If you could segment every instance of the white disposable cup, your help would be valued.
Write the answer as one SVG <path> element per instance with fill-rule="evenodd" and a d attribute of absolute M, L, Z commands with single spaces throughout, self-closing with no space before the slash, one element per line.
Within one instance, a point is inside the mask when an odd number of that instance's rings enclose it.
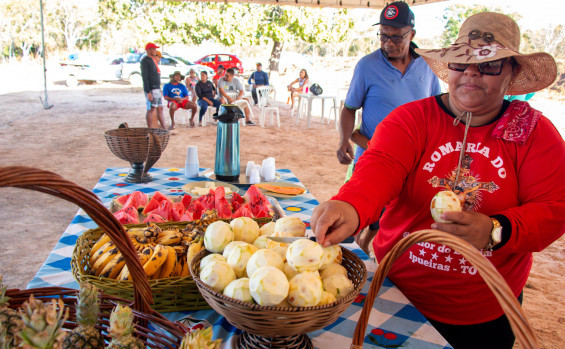
<path fill-rule="evenodd" d="M 247 162 L 246 171 L 246 175 L 248 178 L 251 174 L 251 172 L 253 168 L 255 165 L 254 161 L 249 161 Z"/>
<path fill-rule="evenodd" d="M 267 158 L 263 167 L 263 176 L 266 182 L 275 181 L 275 174 L 276 172 L 274 158 Z"/>
<path fill-rule="evenodd" d="M 198 158 L 197 147 L 195 146 L 188 146 L 187 153 L 187 155 L 185 165 L 185 176 L 188 178 L 195 178 L 199 176 L 199 163 Z"/>
<path fill-rule="evenodd" d="M 261 178 L 259 168 L 258 166 L 254 166 L 251 172 L 249 182 L 251 184 L 256 184 L 261 182 Z"/>

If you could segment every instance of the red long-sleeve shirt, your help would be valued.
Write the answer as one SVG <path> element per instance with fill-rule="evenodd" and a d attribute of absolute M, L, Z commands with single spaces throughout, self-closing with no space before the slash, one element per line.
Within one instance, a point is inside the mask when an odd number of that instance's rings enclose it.
<path fill-rule="evenodd" d="M 517 297 L 527 281 L 532 262 L 532 252 L 540 251 L 565 233 L 565 142 L 550 121 L 542 115 L 524 144 L 496 138 L 492 134 L 500 118 L 487 125 L 469 128 L 465 156 L 458 185 L 465 193 L 464 209 L 490 215 L 503 215 L 509 221 L 505 229 L 510 229 L 510 239 L 498 250 L 481 252 L 491 261 L 508 283 Z M 333 199 L 345 201 L 354 206 L 360 218 L 360 228 L 378 220 L 382 207 L 388 203 L 386 211 L 380 220 L 380 229 L 374 241 L 375 255 L 379 261 L 406 234 L 430 227 L 433 222 L 429 208 L 431 199 L 437 192 L 454 188 L 454 181 L 465 128 L 464 123 L 454 126 L 454 119 L 437 96 L 404 105 L 396 109 L 377 127 L 369 148 L 360 159 L 350 181 L 344 185 Z M 503 314 L 502 308 L 475 269 L 459 254 L 442 245 L 427 243 L 413 246 L 398 259 L 389 273 L 389 277 L 425 316 L 435 320 L 453 324 L 473 324 L 493 320 Z"/>

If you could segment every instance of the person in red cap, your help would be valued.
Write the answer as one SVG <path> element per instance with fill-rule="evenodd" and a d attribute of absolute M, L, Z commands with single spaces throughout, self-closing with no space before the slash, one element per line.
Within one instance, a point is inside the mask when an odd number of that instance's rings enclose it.
<path fill-rule="evenodd" d="M 145 48 L 147 55 L 142 59 L 140 64 L 141 68 L 141 73 L 143 81 L 143 87 L 146 98 L 147 111 L 146 118 L 148 127 L 153 128 L 159 128 L 160 123 L 161 128 L 165 128 L 165 122 L 163 112 L 163 104 L 159 69 L 155 59 L 158 59 L 157 52 L 158 46 L 153 43 L 148 43 Z"/>

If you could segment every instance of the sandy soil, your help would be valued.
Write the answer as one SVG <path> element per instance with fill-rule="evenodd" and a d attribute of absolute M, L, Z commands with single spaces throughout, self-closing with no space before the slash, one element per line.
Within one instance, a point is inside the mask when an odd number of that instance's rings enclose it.
<path fill-rule="evenodd" d="M 34 91 L 14 92 L 0 91 L 0 104 L 4 112 L 0 116 L 0 165 L 26 165 L 53 171 L 87 188 L 92 188 L 106 168 L 128 165 L 110 152 L 102 135 L 105 130 L 114 128 L 125 121 L 132 127 L 145 127 L 142 90 L 121 84 L 111 83 L 67 89 L 57 83 L 50 85 L 49 101 L 55 107 L 45 111 L 38 99 L 40 88 Z M 248 160 L 259 161 L 268 156 L 275 156 L 278 168 L 290 168 L 320 201 L 329 199 L 343 182 L 346 167 L 338 163 L 334 154 L 340 137 L 333 125 L 321 124 L 319 118 L 315 118 L 311 129 L 306 129 L 304 119 L 298 126 L 291 120 L 288 106 L 281 102 L 281 127 L 247 127 L 241 129 L 241 161 L 245 164 Z M 35 274 L 77 211 L 77 207 L 48 195 L 17 189 L 3 189 L 0 198 L 0 239 L 0 272 L 9 286 L 24 288 Z M 543 348 L 565 348 L 565 280 L 562 267 L 565 262 L 565 239 L 561 238 L 543 252 L 535 254 L 533 270 L 524 292 L 524 309 Z M 183 166 L 187 145 L 197 145 L 201 167 L 213 167 L 216 127 L 192 128 L 180 125 L 156 166 Z M 540 99 L 540 104 L 560 111 L 560 104 Z M 286 99 L 286 93 L 280 93 L 279 100 Z M 257 116 L 260 110 L 253 109 Z"/>

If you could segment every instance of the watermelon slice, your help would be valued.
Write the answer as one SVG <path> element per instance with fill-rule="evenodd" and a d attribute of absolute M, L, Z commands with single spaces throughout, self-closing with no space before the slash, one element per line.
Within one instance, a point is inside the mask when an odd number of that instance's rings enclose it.
<path fill-rule="evenodd" d="M 191 195 L 185 194 L 182 199 L 181 201 L 184 206 L 185 210 L 187 209 L 190 204 L 192 199 Z"/>
<path fill-rule="evenodd" d="M 118 220 L 120 223 L 125 224 L 139 224 L 139 218 L 137 209 L 132 205 L 129 205 L 118 211 L 114 213 L 114 215 Z"/>
<path fill-rule="evenodd" d="M 238 210 L 245 202 L 243 198 L 237 193 L 233 192 L 235 193 L 232 193 L 232 197 L 230 201 L 230 203 L 234 212 Z"/>
<path fill-rule="evenodd" d="M 216 202 L 216 209 L 218 213 L 219 218 L 227 219 L 231 218 L 232 214 L 231 208 L 228 202 L 225 198 L 226 197 L 220 197 Z"/>
<path fill-rule="evenodd" d="M 233 213 L 232 218 L 242 217 L 246 217 L 253 218 L 253 215 L 250 208 L 247 204 L 243 204 L 238 210 Z"/>
<path fill-rule="evenodd" d="M 183 215 L 180 219 L 179 221 L 190 221 L 194 220 L 192 212 L 186 210 Z"/>
<path fill-rule="evenodd" d="M 209 194 L 204 195 L 199 198 L 198 198 L 200 202 L 204 208 L 205 211 L 210 210 L 215 208 L 215 193 L 212 189 Z"/>
<path fill-rule="evenodd" d="M 173 216 L 172 212 L 173 208 L 173 204 L 171 201 L 167 200 L 162 200 L 164 201 L 161 201 L 158 208 L 148 213 L 154 213 L 162 217 L 167 221 L 171 221 Z"/>
<path fill-rule="evenodd" d="M 129 197 L 125 204 L 125 206 L 131 205 L 135 207 L 138 210 L 142 209 L 147 205 L 148 201 L 148 195 L 139 191 L 135 191 L 129 195 Z"/>
<path fill-rule="evenodd" d="M 268 212 L 270 211 L 270 205 L 267 198 L 265 196 L 260 190 L 259 188 L 254 185 L 251 185 L 245 194 L 244 197 L 252 212 L 255 217 L 262 210 Z"/>
<path fill-rule="evenodd" d="M 165 219 L 157 214 L 152 213 L 147 216 L 147 218 L 142 222 L 145 223 L 154 222 L 156 223 L 165 222 Z"/>
<path fill-rule="evenodd" d="M 172 201 L 169 198 L 158 191 L 156 191 L 153 196 L 153 199 L 155 199 L 159 202 L 161 202 L 165 200 Z"/>
<path fill-rule="evenodd" d="M 203 205 L 202 204 L 199 200 L 193 200 L 187 209 L 186 212 L 190 212 L 192 215 L 194 220 L 200 219 L 202 213 L 204 209 Z"/>
<path fill-rule="evenodd" d="M 185 208 L 183 203 L 181 202 L 177 202 L 179 203 L 174 203 L 172 207 L 172 221 L 179 222 L 177 221 L 181 221 L 181 217 L 182 217 L 185 211 Z"/>

